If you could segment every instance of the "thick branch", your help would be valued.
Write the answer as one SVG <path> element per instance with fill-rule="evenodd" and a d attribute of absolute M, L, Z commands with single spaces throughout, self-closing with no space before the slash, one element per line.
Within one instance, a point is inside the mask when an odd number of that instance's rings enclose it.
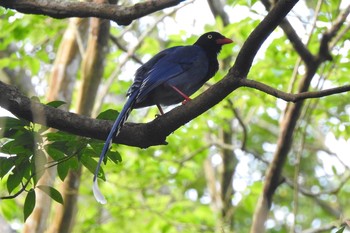
<path fill-rule="evenodd" d="M 183 106 L 179 107 L 175 110 L 155 119 L 154 121 L 144 124 L 127 123 L 123 128 L 120 135 L 114 141 L 121 144 L 145 148 L 150 146 L 166 144 L 166 137 L 184 124 L 193 119 L 202 112 L 206 111 L 205 100 L 210 107 L 223 99 L 225 94 L 222 94 L 222 89 L 226 93 L 233 89 L 241 87 L 250 87 L 284 100 L 294 102 L 309 98 L 317 98 L 326 96 L 350 91 L 350 85 L 319 91 L 294 94 L 286 93 L 266 85 L 262 83 L 247 79 L 233 79 L 233 75 L 227 75 L 222 81 L 215 85 L 197 98 Z M 0 91 L 2 94 L 0 97 L 0 106 L 4 107 L 17 116 L 36 123 L 41 124 L 77 135 L 104 140 L 114 122 L 95 119 L 54 108 L 33 101 L 20 93 L 16 88 L 0 82 Z M 40 118 L 32 118 L 37 114 L 42 114 L 46 117 Z M 230 86 L 226 85 L 230 82 Z"/>
<path fill-rule="evenodd" d="M 120 25 L 128 25 L 134 20 L 157 11 L 179 4 L 182 1 L 176 0 L 159 0 L 147 1 L 130 6 L 125 6 L 110 4 L 100 4 L 92 2 L 84 2 L 76 1 L 72 2 L 62 1 L 40 0 L 0 0 L 0 6 L 16 10 L 16 11 L 28 14 L 35 14 L 46 15 L 55 18 L 82 17 L 96 17 L 113 20 Z"/>
<path fill-rule="evenodd" d="M 211 87 L 205 92 L 192 101 L 183 106 L 181 106 L 147 124 L 126 124 L 123 128 L 120 134 L 114 141 L 118 143 L 145 148 L 151 146 L 165 144 L 166 137 L 180 127 L 203 113 L 214 106 L 221 101 L 236 89 L 243 85 L 241 82 L 249 70 L 254 57 L 260 47 L 255 45 L 261 45 L 268 35 L 267 30 L 270 34 L 297 1 L 280 0 L 276 6 L 278 10 L 272 10 L 251 35 L 240 52 L 235 64 L 232 69 L 235 72 L 231 72 L 219 82 Z M 2 94 L 0 97 L 0 105 L 7 109 L 19 117 L 33 121 L 33 112 L 38 112 L 44 116 L 45 121 L 36 118 L 36 123 L 42 124 L 65 131 L 78 135 L 100 139 L 104 140 L 112 125 L 112 121 L 95 120 L 91 118 L 74 114 L 39 104 L 30 100 L 21 94 L 13 87 L 0 83 L 0 91 Z M 237 76 L 237 74 L 243 74 L 243 76 Z M 250 43 L 255 46 L 249 46 Z"/>
<path fill-rule="evenodd" d="M 237 57 L 235 65 L 229 72 L 232 73 L 236 76 L 241 77 L 246 77 L 251 67 L 253 61 L 259 49 L 268 36 L 272 33 L 299 0 L 281 0 L 277 2 L 277 3 L 264 19 L 254 30 L 247 39 L 243 45 L 240 52 Z"/>
<path fill-rule="evenodd" d="M 294 48 L 300 56 L 305 63 L 308 64 L 314 61 L 314 57 L 304 44 L 297 34 L 296 32 L 288 20 L 287 18 L 283 19 L 280 25 L 280 26 L 292 44 Z M 261 0 L 267 10 L 270 10 L 271 6 L 271 4 L 269 0 Z"/>

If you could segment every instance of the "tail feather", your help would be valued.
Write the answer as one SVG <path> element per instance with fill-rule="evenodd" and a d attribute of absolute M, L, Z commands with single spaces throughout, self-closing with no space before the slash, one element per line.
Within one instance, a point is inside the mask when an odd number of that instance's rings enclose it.
<path fill-rule="evenodd" d="M 102 163 L 105 157 L 107 152 L 111 146 L 112 142 L 115 137 L 119 135 L 120 131 L 128 117 L 132 109 L 136 99 L 137 93 L 133 93 L 128 99 L 113 125 L 108 135 L 101 153 L 99 159 L 94 175 L 93 180 L 93 191 L 95 198 L 98 202 L 102 204 L 106 204 L 107 202 L 100 190 L 98 186 L 97 177 Z"/>

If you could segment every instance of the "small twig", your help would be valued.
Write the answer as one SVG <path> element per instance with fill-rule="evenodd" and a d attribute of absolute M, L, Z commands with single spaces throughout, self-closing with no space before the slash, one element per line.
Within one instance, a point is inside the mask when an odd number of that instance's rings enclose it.
<path fill-rule="evenodd" d="M 137 56 L 136 57 L 135 52 L 134 54 L 135 49 L 129 50 L 131 49 L 126 48 L 119 40 L 116 36 L 112 35 L 110 35 L 110 38 L 113 43 L 121 50 L 127 53 L 128 55 L 127 59 L 129 57 L 137 63 L 141 65 L 143 64 L 142 60 Z M 139 41 L 140 43 L 140 40 Z"/>
<path fill-rule="evenodd" d="M 0 197 L 0 200 L 10 199 L 14 199 L 15 198 L 23 192 L 24 192 L 26 188 L 29 184 L 31 180 L 35 175 L 35 173 L 31 175 L 27 181 L 23 184 L 22 183 L 22 188 L 15 193 L 15 194 L 7 196 Z"/>
<path fill-rule="evenodd" d="M 313 228 L 302 231 L 302 233 L 317 233 L 328 232 L 333 229 L 336 228 L 336 224 L 332 223 L 331 223 L 315 228 Z"/>
<path fill-rule="evenodd" d="M 229 99 L 227 99 L 230 108 L 233 112 L 238 121 L 240 126 L 241 126 L 242 130 L 242 139 L 241 150 L 245 150 L 246 149 L 247 139 L 247 129 L 246 125 L 243 120 L 240 114 L 238 109 L 234 107 L 233 102 Z"/>

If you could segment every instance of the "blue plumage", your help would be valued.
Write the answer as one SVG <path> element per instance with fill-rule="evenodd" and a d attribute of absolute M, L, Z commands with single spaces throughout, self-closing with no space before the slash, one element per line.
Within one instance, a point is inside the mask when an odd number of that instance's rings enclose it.
<path fill-rule="evenodd" d="M 160 105 L 171 105 L 179 103 L 184 100 L 188 101 L 190 96 L 195 92 L 209 79 L 217 72 L 218 68 L 217 54 L 220 52 L 222 45 L 233 42 L 229 39 L 216 32 L 209 32 L 204 34 L 198 39 L 194 45 L 188 46 L 178 46 L 166 49 L 156 55 L 136 71 L 134 82 L 127 92 L 128 99 L 116 120 L 107 138 L 99 159 L 93 179 L 94 183 L 93 190 L 96 200 L 103 204 L 107 202 L 98 188 L 97 180 L 97 176 L 102 162 L 113 140 L 118 134 L 129 115 L 132 109 L 144 107 L 153 105 L 157 105 L 163 115 Z"/>

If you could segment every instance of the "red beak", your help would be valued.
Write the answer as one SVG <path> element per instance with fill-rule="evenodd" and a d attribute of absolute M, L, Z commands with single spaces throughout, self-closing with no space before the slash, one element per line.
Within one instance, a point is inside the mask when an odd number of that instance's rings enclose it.
<path fill-rule="evenodd" d="M 234 41 L 228 38 L 219 38 L 221 39 L 217 39 L 216 42 L 216 43 L 220 45 L 229 44 L 233 42 Z"/>

